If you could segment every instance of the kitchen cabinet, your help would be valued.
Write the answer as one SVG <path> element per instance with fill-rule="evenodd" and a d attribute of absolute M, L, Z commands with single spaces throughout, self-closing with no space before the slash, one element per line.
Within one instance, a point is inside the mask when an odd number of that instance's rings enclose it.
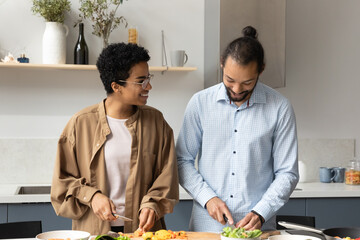
<path fill-rule="evenodd" d="M 306 199 L 304 198 L 294 198 L 296 199 L 291 199 L 279 210 L 277 214 L 280 215 L 291 215 L 306 216 Z"/>
<path fill-rule="evenodd" d="M 174 208 L 174 209 L 173 213 L 165 215 L 165 221 L 167 229 L 169 229 L 175 231 L 181 231 L 179 230 L 189 231 L 189 225 L 192 209 L 193 201 L 191 200 L 181 200 Z"/>
<path fill-rule="evenodd" d="M 71 219 L 61 217 L 56 215 L 52 206 L 51 203 L 24 203 L 20 204 L 7 204 L 7 208 L 8 216 L 7 222 L 27 221 L 42 220 L 42 231 L 62 230 L 71 229 Z"/>
<path fill-rule="evenodd" d="M 7 205 L 5 204 L 0 204 L 0 223 L 6 223 L 7 221 Z"/>
<path fill-rule="evenodd" d="M 316 227 L 322 229 L 322 228 L 339 227 L 360 227 L 359 214 L 360 216 L 360 198 L 328 198 L 324 199 L 320 198 L 316 198 L 312 199 L 307 199 L 306 204 L 306 215 L 316 217 Z"/>
<path fill-rule="evenodd" d="M 279 210 L 278 215 L 288 215 L 311 216 L 315 216 L 315 220 L 316 228 L 347 227 L 360 227 L 360 223 L 358 217 L 360 214 L 360 198 L 356 197 L 352 198 L 346 198 L 341 197 L 337 198 L 292 198 Z M 188 227 L 190 220 L 192 208 L 192 200 L 182 200 L 175 207 L 173 213 L 165 216 L 167 228 L 173 230 L 182 230 L 189 231 Z"/>
<path fill-rule="evenodd" d="M 290 215 L 311 216 L 315 216 L 315 222 L 316 228 L 323 229 L 323 228 L 340 227 L 360 227 L 359 217 L 360 211 L 360 198 L 355 197 L 353 198 L 312 198 L 290 199 L 288 203 L 286 203 L 284 207 L 279 210 L 278 215 Z"/>

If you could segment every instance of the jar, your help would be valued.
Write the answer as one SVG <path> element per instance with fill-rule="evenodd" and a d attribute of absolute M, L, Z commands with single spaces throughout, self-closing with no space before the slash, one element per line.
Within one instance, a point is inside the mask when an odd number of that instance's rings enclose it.
<path fill-rule="evenodd" d="M 137 27 L 130 27 L 128 30 L 128 43 L 139 44 L 139 40 L 138 31 Z"/>
<path fill-rule="evenodd" d="M 351 185 L 359 185 L 360 183 L 360 161 L 352 160 L 351 162 L 350 160 L 348 167 L 346 168 L 345 175 L 345 183 Z"/>

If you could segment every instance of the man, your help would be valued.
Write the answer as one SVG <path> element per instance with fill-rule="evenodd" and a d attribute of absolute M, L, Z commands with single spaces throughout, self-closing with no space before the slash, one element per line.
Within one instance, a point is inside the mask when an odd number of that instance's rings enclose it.
<path fill-rule="evenodd" d="M 164 215 L 173 211 L 174 206 L 178 200 L 178 177 L 173 132 L 160 111 L 146 105 L 151 87 L 148 62 L 150 57 L 145 49 L 135 44 L 118 43 L 110 45 L 102 51 L 97 61 L 97 65 L 107 96 L 104 100 L 97 104 L 88 107 L 75 114 L 70 120 L 60 136 L 51 190 L 51 201 L 57 215 L 73 219 L 72 229 L 88 231 L 93 235 L 105 234 L 110 230 L 117 232 L 133 232 L 138 229 L 144 231 L 165 229 Z M 114 214 L 125 216 L 133 221 L 124 221 L 120 218 L 116 218 Z"/>
<path fill-rule="evenodd" d="M 260 43 L 256 38 L 256 30 L 250 26 L 243 29 L 244 36 L 235 40 L 228 45 L 221 58 L 221 65 L 223 72 L 223 82 L 195 94 L 189 102 L 185 112 L 184 121 L 177 142 L 177 153 L 180 185 L 194 198 L 190 227 L 191 231 L 205 231 L 220 232 L 225 225 L 224 214 L 230 223 L 249 230 L 258 229 L 275 229 L 275 214 L 288 200 L 298 181 L 297 152 L 297 139 L 295 117 L 292 107 L 288 100 L 277 92 L 258 81 L 259 77 L 264 69 L 264 51 Z M 198 156 L 198 171 L 195 167 L 195 160 Z"/>

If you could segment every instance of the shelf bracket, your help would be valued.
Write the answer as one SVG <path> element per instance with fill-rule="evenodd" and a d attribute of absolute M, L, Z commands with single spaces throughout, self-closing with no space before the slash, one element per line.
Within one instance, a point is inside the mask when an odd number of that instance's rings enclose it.
<path fill-rule="evenodd" d="M 162 76 L 167 70 L 168 72 L 168 66 L 166 66 L 166 69 L 162 71 L 161 72 Z"/>
<path fill-rule="evenodd" d="M 168 69 L 167 57 L 166 52 L 165 42 L 164 35 L 164 30 L 160 31 L 162 32 L 162 66 L 166 66 L 166 70 L 162 71 L 161 74 L 165 74 L 163 73 L 166 72 Z"/>

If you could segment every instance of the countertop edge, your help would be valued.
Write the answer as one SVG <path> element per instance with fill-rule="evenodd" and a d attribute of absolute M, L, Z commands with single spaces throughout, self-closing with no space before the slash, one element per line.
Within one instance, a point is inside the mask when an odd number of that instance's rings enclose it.
<path fill-rule="evenodd" d="M 360 197 L 360 185 L 347 185 L 343 183 L 328 183 L 312 182 L 310 183 L 299 183 L 296 190 L 291 194 L 290 198 L 345 198 Z M 16 194 L 17 190 L 20 186 L 49 186 L 52 184 L 0 184 L 0 204 L 23 203 L 50 203 L 51 201 L 50 194 L 36 194 L 18 195 Z M 192 200 L 193 198 L 180 186 L 179 196 L 180 200 Z"/>

